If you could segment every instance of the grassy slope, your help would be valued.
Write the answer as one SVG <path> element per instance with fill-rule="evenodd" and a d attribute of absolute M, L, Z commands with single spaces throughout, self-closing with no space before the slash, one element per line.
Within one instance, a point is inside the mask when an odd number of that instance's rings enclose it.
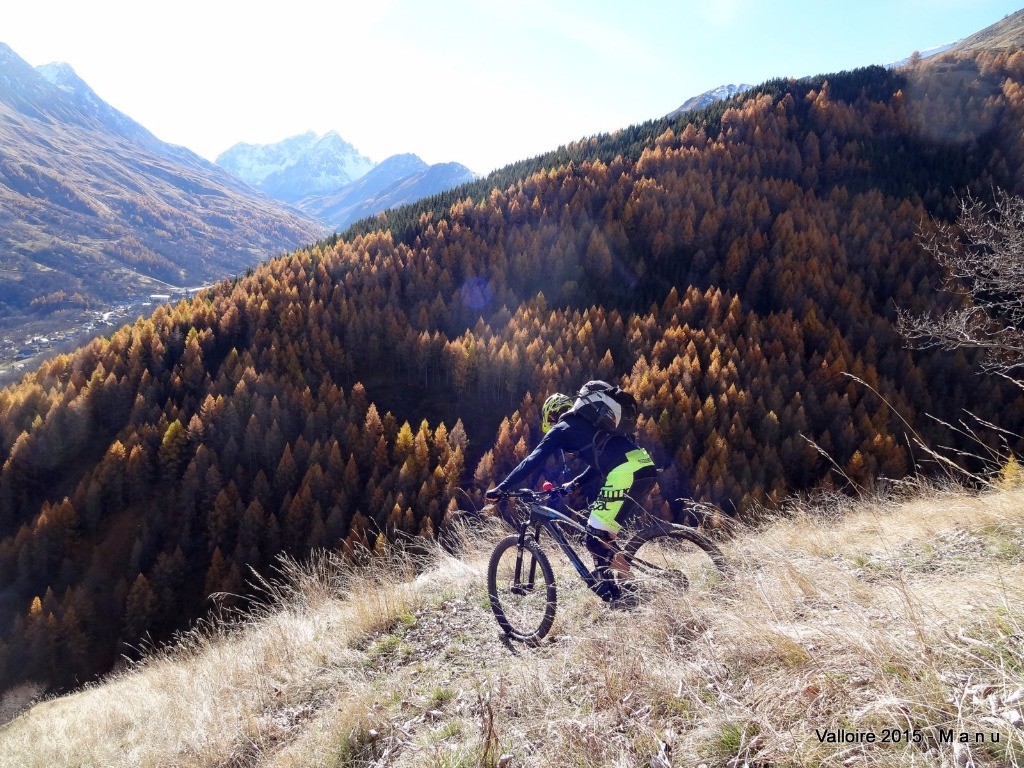
<path fill-rule="evenodd" d="M 608 611 L 562 568 L 555 639 L 534 650 L 502 643 L 486 604 L 483 573 L 490 544 L 483 537 L 463 561 L 441 558 L 417 579 L 388 568 L 375 573 L 345 571 L 325 560 L 293 573 L 273 606 L 247 625 L 190 640 L 97 687 L 37 705 L 0 730 L 0 766 L 199 766 L 496 765 L 503 754 L 513 766 L 570 765 L 732 766 L 736 765 L 1024 765 L 1024 578 L 1024 489 L 979 494 L 924 489 L 906 498 L 794 509 L 788 518 L 740 535 L 725 547 L 738 572 L 732 583 L 711 594 L 657 595 L 633 611 Z M 888 727 L 921 730 L 922 745 L 820 744 L 814 729 L 843 728 L 879 735 Z M 939 728 L 1000 736 L 999 744 L 936 745 Z"/>
<path fill-rule="evenodd" d="M 1024 43 L 1024 9 L 1008 15 L 998 22 L 983 30 L 970 36 L 959 43 L 954 50 L 1006 50 L 1023 47 Z"/>

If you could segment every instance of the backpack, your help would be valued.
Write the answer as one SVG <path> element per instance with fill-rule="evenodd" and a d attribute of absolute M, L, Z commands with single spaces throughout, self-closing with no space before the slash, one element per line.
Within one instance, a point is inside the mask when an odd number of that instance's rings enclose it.
<path fill-rule="evenodd" d="M 639 410 L 637 402 L 633 396 L 619 387 L 600 380 L 587 382 L 580 390 L 570 411 L 592 423 L 600 429 L 614 435 L 632 436 L 636 429 Z"/>

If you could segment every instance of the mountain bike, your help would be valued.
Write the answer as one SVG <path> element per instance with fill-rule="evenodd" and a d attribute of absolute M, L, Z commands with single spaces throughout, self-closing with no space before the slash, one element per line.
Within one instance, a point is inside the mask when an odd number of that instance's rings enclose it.
<path fill-rule="evenodd" d="M 499 508 L 502 519 L 517 532 L 497 543 L 489 561 L 487 579 L 490 606 L 500 627 L 509 638 L 529 644 L 536 644 L 548 634 L 554 621 L 557 604 L 557 587 L 550 561 L 540 545 L 540 533 L 545 530 L 566 556 L 586 585 L 605 601 L 614 604 L 623 600 L 624 594 L 642 590 L 652 580 L 680 590 L 709 587 L 727 575 L 726 561 L 718 547 L 706 537 L 692 528 L 661 521 L 645 513 L 639 517 L 639 526 L 632 526 L 606 545 L 612 547 L 610 554 L 621 553 L 630 567 L 631 579 L 622 582 L 611 569 L 590 569 L 570 543 L 570 539 L 584 545 L 589 537 L 584 514 L 570 509 L 562 511 L 547 505 L 561 494 L 559 488 L 537 492 L 525 489 L 501 494 Z"/>

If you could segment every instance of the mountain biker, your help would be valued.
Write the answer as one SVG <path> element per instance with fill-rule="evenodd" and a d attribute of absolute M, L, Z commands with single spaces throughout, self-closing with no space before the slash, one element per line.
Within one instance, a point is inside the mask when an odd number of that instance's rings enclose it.
<path fill-rule="evenodd" d="M 639 509 L 638 501 L 645 498 L 657 476 L 657 470 L 649 454 L 630 437 L 610 433 L 575 411 L 573 398 L 561 393 L 554 393 L 545 400 L 541 409 L 541 428 L 544 436 L 531 453 L 499 484 L 485 493 L 485 500 L 495 502 L 507 490 L 516 488 L 529 478 L 532 482 L 548 457 L 559 450 L 571 452 L 588 465 L 583 473 L 561 486 L 562 493 L 569 493 L 603 476 L 603 483 L 594 502 L 589 509 L 587 548 L 594 557 L 597 575 L 601 578 L 607 578 L 609 566 L 625 579 L 630 577 L 629 565 L 619 552 L 612 557 L 610 543 L 616 536 L 629 515 Z M 597 385 L 612 386 L 602 382 L 591 382 L 585 386 Z"/>

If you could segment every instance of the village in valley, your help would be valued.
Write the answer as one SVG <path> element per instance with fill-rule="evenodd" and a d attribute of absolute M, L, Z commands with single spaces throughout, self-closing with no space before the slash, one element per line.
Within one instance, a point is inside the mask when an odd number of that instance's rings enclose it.
<path fill-rule="evenodd" d="M 117 302 L 105 308 L 79 312 L 73 315 L 51 315 L 34 322 L 20 324 L 17 329 L 0 329 L 0 384 L 5 384 L 20 378 L 25 371 L 33 370 L 47 357 L 78 348 L 93 338 L 107 334 L 113 329 L 130 322 L 137 316 L 150 314 L 156 306 L 189 298 L 207 286 L 181 288 L 168 286 L 166 292 L 146 294 Z"/>

